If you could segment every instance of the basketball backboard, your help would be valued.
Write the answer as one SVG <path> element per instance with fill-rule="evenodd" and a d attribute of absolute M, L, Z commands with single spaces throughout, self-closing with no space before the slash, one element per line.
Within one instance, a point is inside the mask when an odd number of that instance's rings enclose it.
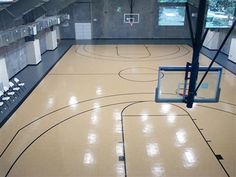
<path fill-rule="evenodd" d="M 125 13 L 124 16 L 124 23 L 127 23 L 132 25 L 135 24 L 139 23 L 140 18 L 139 20 L 140 16 L 138 13 Z"/>
<path fill-rule="evenodd" d="M 189 81 L 191 80 L 186 79 L 186 67 L 171 67 L 167 66 L 169 67 L 161 67 L 159 68 L 158 77 L 158 85 L 156 89 L 156 99 L 155 97 L 156 102 L 186 102 L 186 98 L 188 95 Z M 217 102 L 219 101 L 220 91 L 220 83 L 222 72 L 222 68 L 220 67 L 212 67 L 209 72 L 204 81 L 201 85 L 195 96 L 194 101 L 195 102 L 207 103 L 213 102 Z M 207 71 L 208 67 L 200 67 L 199 72 L 197 84 L 198 86 L 199 81 L 205 73 Z"/>

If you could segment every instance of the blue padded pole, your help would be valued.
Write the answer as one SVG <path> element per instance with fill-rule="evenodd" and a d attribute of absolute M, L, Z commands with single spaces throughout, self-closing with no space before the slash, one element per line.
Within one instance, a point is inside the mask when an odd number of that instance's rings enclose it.
<path fill-rule="evenodd" d="M 201 0 L 199 3 L 198 15 L 197 20 L 195 38 L 195 42 L 193 46 L 193 52 L 191 69 L 190 82 L 189 86 L 189 90 L 188 95 L 186 99 L 187 104 L 187 108 L 192 108 L 194 100 L 195 94 L 196 82 L 197 82 L 199 67 L 199 59 L 200 51 L 202 47 L 202 40 L 205 17 L 205 14 L 206 10 L 207 0 Z"/>

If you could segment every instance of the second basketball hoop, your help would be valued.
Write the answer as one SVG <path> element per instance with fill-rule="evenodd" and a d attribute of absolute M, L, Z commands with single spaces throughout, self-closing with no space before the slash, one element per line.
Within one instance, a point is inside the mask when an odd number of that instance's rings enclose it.
<path fill-rule="evenodd" d="M 138 24 L 140 20 L 140 14 L 138 13 L 125 13 L 124 16 L 124 23 L 129 24 L 132 26 L 134 25 L 132 24 Z"/>

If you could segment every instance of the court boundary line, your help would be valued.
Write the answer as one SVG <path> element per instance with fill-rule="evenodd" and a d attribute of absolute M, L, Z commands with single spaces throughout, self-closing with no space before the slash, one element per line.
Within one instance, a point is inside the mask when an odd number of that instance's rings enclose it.
<path fill-rule="evenodd" d="M 128 67 L 130 68 L 126 68 L 119 71 L 118 76 L 123 79 L 131 82 L 139 82 L 143 83 L 148 82 L 156 82 L 157 80 L 158 79 L 152 80 L 148 80 L 144 81 L 146 80 L 141 81 L 130 79 L 123 77 L 122 75 L 128 75 L 124 73 L 124 74 L 121 73 L 123 72 L 130 69 L 149 69 L 155 71 L 156 71 L 155 75 L 157 75 L 158 71 L 157 69 L 149 67 Z M 133 75 L 137 75 L 135 73 Z M 133 73 L 130 74 L 131 76 L 132 74 Z M 154 73 L 152 74 L 154 75 Z"/>
<path fill-rule="evenodd" d="M 110 58 L 106 59 L 105 56 L 103 59 L 101 55 L 99 59 L 99 55 L 90 56 L 82 53 L 78 50 L 82 48 L 80 47 L 82 46 L 74 45 L 75 53 L 79 56 L 87 57 L 92 60 L 102 60 L 114 62 L 145 62 L 149 61 L 156 62 L 154 61 L 172 60 L 176 60 L 180 58 L 184 57 L 190 54 L 191 52 L 188 48 L 183 45 L 180 46 L 186 50 L 186 53 L 185 53 L 180 56 L 173 57 L 169 58 L 163 58 L 169 55 L 167 55 L 160 57 L 162 59 L 154 59 L 138 60 L 126 60 L 118 58 L 116 59 L 108 59 Z M 177 54 L 180 52 L 178 51 L 176 54 Z M 77 49 L 76 46 L 78 46 Z M 133 58 L 135 58 L 134 56 Z M 83 50 L 83 47 L 82 49 Z"/>
<path fill-rule="evenodd" d="M 228 177 L 230 177 L 229 173 L 228 172 L 221 161 L 216 157 L 217 154 L 215 153 L 213 149 L 209 143 L 210 143 L 209 140 L 207 140 L 196 123 L 193 119 L 192 115 L 186 110 L 180 106 L 176 104 L 172 104 L 170 105 L 174 105 L 178 107 L 187 113 L 195 126 L 198 131 L 202 137 L 203 139 L 206 143 L 210 149 L 212 153 L 213 153 L 215 158 L 218 162 Z"/>
<path fill-rule="evenodd" d="M 98 108 L 94 108 L 83 111 L 68 117 L 55 124 L 35 138 L 18 156 L 13 163 L 5 176 L 6 177 L 7 177 L 11 170 L 20 158 L 28 148 L 42 136 L 54 128 L 61 124 L 78 116 L 85 113 L 99 109 L 105 108 L 106 107 L 118 105 L 123 104 L 128 104 L 130 103 L 131 105 L 148 102 L 151 102 L 156 103 L 152 100 L 147 100 L 145 101 L 132 101 L 122 102 L 110 104 L 105 105 L 101 106 Z M 217 155 L 214 151 L 210 145 L 208 140 L 205 137 L 198 127 L 196 123 L 194 122 L 193 118 L 189 112 L 180 106 L 175 104 L 169 104 L 176 107 L 180 109 L 185 112 L 189 116 L 192 121 L 203 139 L 207 144 L 213 154 L 218 162 L 219 162 L 221 166 L 227 175 L 229 176 L 229 174 L 228 173 L 219 159 L 217 159 L 216 155 Z M 69 108 L 71 106 L 70 104 Z M 124 142 L 123 144 L 125 144 Z"/>
<path fill-rule="evenodd" d="M 117 97 L 122 96 L 141 95 L 150 95 L 155 93 L 149 92 L 145 93 L 145 92 L 141 93 L 131 93 L 117 94 L 105 96 L 101 97 L 93 98 L 85 100 L 64 106 L 55 110 L 40 116 L 34 120 L 30 122 L 18 129 L 14 135 L 11 139 L 10 141 L 1 153 L 0 156 L 0 160 L 4 154 L 9 147 L 20 132 L 24 129 L 36 122 L 42 119 L 47 118 L 47 116 L 48 116 L 55 113 L 70 107 L 76 105 L 83 103 L 84 103 L 96 100 L 107 98 Z"/>

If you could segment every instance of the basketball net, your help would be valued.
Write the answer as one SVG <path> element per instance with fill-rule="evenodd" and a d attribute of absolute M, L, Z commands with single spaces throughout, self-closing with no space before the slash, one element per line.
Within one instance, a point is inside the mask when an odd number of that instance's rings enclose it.
<path fill-rule="evenodd" d="M 132 27 L 134 23 L 132 22 L 130 22 L 131 27 Z"/>

